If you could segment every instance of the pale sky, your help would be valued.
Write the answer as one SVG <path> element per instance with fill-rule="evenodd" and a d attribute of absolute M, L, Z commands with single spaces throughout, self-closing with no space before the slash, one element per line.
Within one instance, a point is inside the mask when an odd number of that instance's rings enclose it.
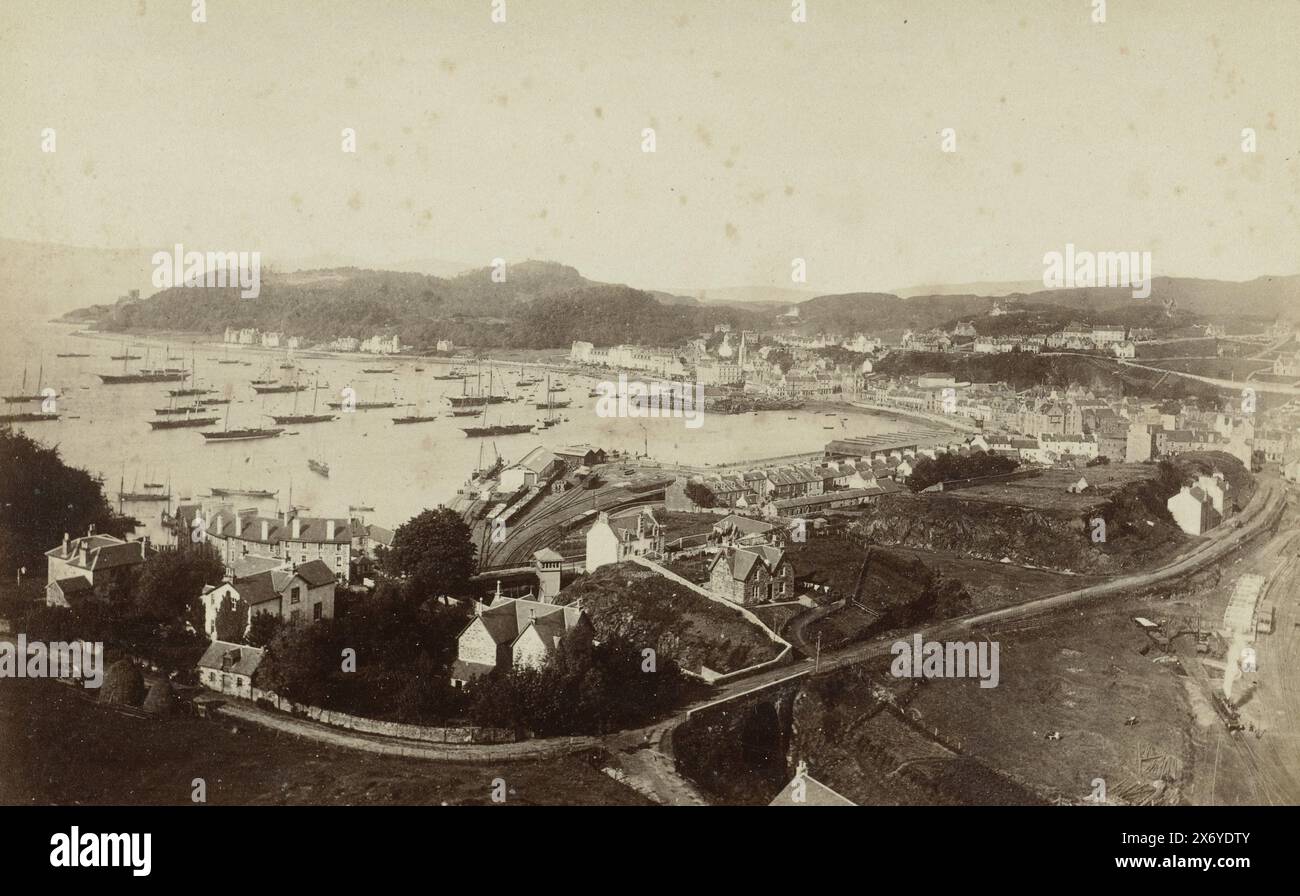
<path fill-rule="evenodd" d="M 1064 248 L 1152 251 L 1154 274 L 1235 279 L 1300 272 L 1300 1 L 1109 0 L 1105 24 L 1092 23 L 1092 0 L 898 2 L 807 0 L 807 23 L 792 23 L 790 0 L 506 0 L 507 23 L 490 22 L 491 0 L 208 0 L 206 24 L 190 22 L 190 0 L 4 0 L 0 19 L 0 237 L 109 248 L 261 251 L 267 260 L 336 257 L 384 263 L 427 257 L 487 266 L 494 257 L 550 259 L 573 265 L 589 277 L 647 287 L 790 286 L 791 258 L 807 259 L 809 288 L 819 291 L 879 290 L 925 283 L 1038 279 L 1044 253 Z M 340 151 L 344 127 L 358 131 L 357 154 Z M 1242 153 L 1241 130 L 1256 128 L 1258 152 Z M 56 129 L 57 152 L 41 153 L 41 129 Z M 940 152 L 941 130 L 956 129 L 957 152 Z M 642 152 L 642 128 L 656 128 L 656 152 Z"/>

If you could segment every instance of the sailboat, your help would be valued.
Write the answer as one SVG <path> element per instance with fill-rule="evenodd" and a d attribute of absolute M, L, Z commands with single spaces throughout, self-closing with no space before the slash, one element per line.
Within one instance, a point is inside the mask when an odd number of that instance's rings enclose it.
<path fill-rule="evenodd" d="M 134 374 L 125 373 L 127 361 L 123 360 L 123 373 L 119 375 L 97 374 L 105 385 L 120 384 L 134 384 L 160 382 L 179 382 L 189 378 L 190 372 L 184 369 L 164 368 L 153 369 L 149 368 L 141 368 L 139 372 Z"/>
<path fill-rule="evenodd" d="M 186 397 L 212 394 L 214 390 L 198 386 L 197 382 L 196 359 L 192 357 L 190 373 L 191 387 L 186 387 L 168 390 L 169 395 L 175 397 Z"/>
<path fill-rule="evenodd" d="M 438 415 L 425 415 L 418 413 L 392 418 L 394 424 L 400 425 L 411 424 L 434 421 L 438 419 Z M 416 410 L 422 410 L 424 406 L 424 402 L 422 400 L 420 404 Z"/>
<path fill-rule="evenodd" d="M 141 356 L 131 354 L 126 341 L 123 344 L 123 353 L 119 355 L 110 356 L 110 360 L 119 360 L 123 361 L 136 360 L 140 360 Z"/>
<path fill-rule="evenodd" d="M 276 425 L 289 424 L 298 424 L 330 422 L 337 418 L 332 414 L 317 414 L 316 410 L 319 388 L 318 384 L 313 384 L 313 408 L 311 414 L 297 414 L 297 396 L 295 392 L 293 413 L 289 415 L 269 415 Z"/>
<path fill-rule="evenodd" d="M 253 389 L 258 394 L 271 394 L 294 393 L 305 391 L 309 387 L 305 384 L 300 384 L 295 381 L 288 383 L 279 383 L 275 380 L 253 380 Z"/>
<path fill-rule="evenodd" d="M 138 492 L 133 490 L 129 492 L 124 489 L 124 472 L 119 485 L 119 513 L 121 509 L 121 505 L 125 502 L 147 502 L 170 501 L 170 489 L 165 493 L 154 491 L 148 491 Z"/>
<path fill-rule="evenodd" d="M 551 384 L 549 374 L 547 380 L 547 401 L 536 403 L 536 408 L 540 410 L 552 410 L 566 408 L 570 406 L 572 402 L 569 400 L 558 400 L 554 398 L 554 390 Z"/>
<path fill-rule="evenodd" d="M 258 427 L 230 430 L 228 426 L 229 406 L 227 406 L 226 417 L 226 428 L 218 431 L 200 433 L 207 443 L 265 439 L 278 437 L 285 431 L 281 428 L 266 428 Z"/>
<path fill-rule="evenodd" d="M 462 427 L 462 431 L 470 438 L 477 438 L 504 435 L 512 435 L 532 432 L 534 424 L 496 424 L 490 425 L 486 423 L 487 408 L 483 407 L 483 425 L 472 427 Z"/>
<path fill-rule="evenodd" d="M 397 401 L 387 401 L 372 400 L 368 401 L 355 401 L 351 406 L 352 410 L 360 411 L 364 410 L 393 408 L 397 406 Z M 342 410 L 345 405 L 341 400 L 340 402 L 328 402 L 327 407 L 336 410 Z"/>
<path fill-rule="evenodd" d="M 42 394 L 43 374 L 43 363 L 39 370 L 38 383 L 36 394 L 26 394 L 27 370 L 26 365 L 24 368 L 23 376 L 19 394 L 7 395 L 2 397 L 5 403 L 14 404 L 43 401 L 46 397 Z"/>

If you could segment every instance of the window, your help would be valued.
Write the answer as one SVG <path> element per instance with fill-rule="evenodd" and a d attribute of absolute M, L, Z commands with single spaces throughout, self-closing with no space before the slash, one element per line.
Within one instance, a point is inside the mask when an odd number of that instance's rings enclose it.
<path fill-rule="evenodd" d="M 291 604 L 298 604 L 301 600 L 301 586 L 294 586 L 291 590 Z"/>
<path fill-rule="evenodd" d="M 290 614 L 290 622 L 296 623 L 300 621 L 301 617 L 301 611 L 297 610 L 293 610 Z"/>
<path fill-rule="evenodd" d="M 318 621 L 318 620 L 322 619 L 322 614 L 323 608 L 321 603 L 317 602 L 313 607 L 313 619 Z"/>

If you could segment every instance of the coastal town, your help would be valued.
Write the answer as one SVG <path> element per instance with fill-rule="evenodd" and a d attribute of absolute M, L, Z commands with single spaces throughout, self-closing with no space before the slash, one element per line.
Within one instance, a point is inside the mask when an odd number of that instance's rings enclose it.
<path fill-rule="evenodd" d="M 1296 250 L 1298 5 L 1252 0 L 1252 11 L 1176 4 L 770 0 L 351 2 L 221 0 L 178 3 L 46 1 L 38 14 L 19 3 L 1 9 L 0 258 L 0 806 L 27 808 L 7 857 L 63 880 L 150 877 L 182 884 L 261 807 L 304 806 L 275 837 L 304 885 L 438 875 L 439 846 L 471 868 L 497 838 L 464 836 L 464 813 L 505 807 L 835 807 L 868 812 L 873 847 L 916 888 L 931 856 L 998 882 L 1132 868 L 1245 869 L 1285 836 L 1253 809 L 1300 805 L 1300 265 Z M 588 826 L 573 851 L 589 877 L 628 857 L 641 812 L 632 825 Z M 828 849 L 859 834 L 821 818 L 792 840 Z"/>
<path fill-rule="evenodd" d="M 733 695 L 771 688 L 778 707 L 793 675 L 802 694 L 842 667 L 863 675 L 879 648 L 908 626 L 943 627 L 974 618 L 1009 618 L 1134 576 L 1159 583 L 1167 570 L 1278 523 L 1279 500 L 1300 478 L 1300 411 L 1286 392 L 1296 387 L 1297 325 L 1280 319 L 1241 335 L 1179 317 L 1144 329 L 1076 322 L 1041 336 L 985 337 L 1025 311 L 1019 301 L 987 298 L 983 313 L 926 331 L 806 330 L 794 305 L 764 329 L 720 322 L 675 345 L 572 343 L 568 351 L 500 358 L 440 339 L 418 349 L 399 333 L 315 340 L 234 327 L 192 348 L 234 377 L 252 377 L 252 396 L 281 383 L 321 391 L 319 366 L 353 355 L 406 390 L 421 382 L 450 383 L 429 423 L 534 402 L 549 418 L 520 432 L 498 433 L 457 487 L 411 519 L 385 518 L 359 494 L 317 509 L 254 482 L 210 486 L 207 493 L 160 483 L 120 488 L 111 532 L 65 528 L 59 543 L 42 545 L 47 567 L 41 589 L 10 596 L 10 624 L 73 636 L 81 625 L 140 628 L 142 592 L 157 590 L 155 567 L 188 583 L 170 599 L 172 623 L 149 611 L 151 637 L 122 640 L 111 672 L 139 679 L 136 703 L 146 711 L 232 718 L 313 739 L 337 730 L 353 749 L 379 749 L 388 737 L 417 752 L 453 754 L 457 744 L 544 756 L 581 734 L 604 774 L 652 802 L 787 801 L 790 778 L 835 803 L 865 799 L 862 785 L 829 769 L 825 748 L 795 745 L 779 724 L 760 759 L 751 756 L 742 773 L 715 752 L 736 730 L 711 718 Z M 607 428 L 605 443 L 564 441 L 575 417 L 601 417 L 602 383 L 681 382 L 702 393 L 704 421 L 762 418 L 781 430 L 811 429 L 817 449 L 698 461 L 654 456 Z M 1241 637 L 1271 631 L 1292 608 L 1259 599 L 1269 577 L 1256 574 L 1246 609 L 1234 590 L 1231 626 L 1193 630 L 1185 659 L 1225 678 L 1221 697 L 1208 697 L 1227 732 L 1266 730 L 1223 670 L 1256 653 Z M 418 667 L 330 671 L 327 658 L 352 639 L 395 651 L 393 613 L 421 630 Z M 618 713 L 580 695 L 594 668 L 633 668 L 648 655 L 654 687 L 621 697 Z M 1026 784 L 985 756 L 981 781 L 1014 801 L 1089 801 L 1052 779 Z M 1218 388 L 1164 360 L 1169 345 L 1202 353 L 1209 370 L 1226 355 L 1249 363 L 1248 378 Z M 573 695 L 574 711 L 541 716 L 517 691 L 532 674 Z M 1137 612 L 1138 632 L 1172 661 L 1182 650 L 1168 609 Z M 654 406 L 643 396 L 626 401 L 628 424 L 681 427 L 680 405 Z M 594 747 L 637 737 L 638 754 L 663 752 L 670 732 L 676 772 Z M 919 695 L 884 678 L 871 686 L 875 705 L 891 713 Z M 276 416 L 304 429 L 400 403 L 378 401 L 326 415 Z M 1047 356 L 1070 360 L 1075 381 L 1025 383 Z M 181 385 L 196 397 L 240 394 L 189 368 Z M 915 778 L 910 799 L 971 799 Z M 157 350 L 146 337 L 102 343 L 125 356 Z M 396 702 L 372 690 L 390 677 L 410 682 Z M 321 442 L 310 469 L 329 478 L 329 442 Z M 916 730 L 956 751 L 961 734 Z M 153 525 L 123 524 L 142 505 L 156 517 Z M 1165 791 L 1130 794 L 1132 800 L 1169 802 Z M 64 386 L 65 408 L 80 406 L 77 387 Z M 77 330 L 70 338 L 93 347 L 96 334 Z M 1162 786 L 1188 786 L 1174 774 Z"/>

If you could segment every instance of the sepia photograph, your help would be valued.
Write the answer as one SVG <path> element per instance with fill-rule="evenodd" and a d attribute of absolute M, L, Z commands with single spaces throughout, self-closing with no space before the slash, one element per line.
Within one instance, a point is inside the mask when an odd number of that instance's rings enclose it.
<path fill-rule="evenodd" d="M 1079 836 L 1079 872 L 1163 869 L 1239 873 L 1286 854 L 1253 820 L 1300 800 L 1300 2 L 1263 0 L 5 0 L 0 28 L 0 807 L 34 844 L 10 855 L 17 868 L 163 879 L 195 849 L 287 807 L 387 807 L 357 827 L 418 829 L 440 842 L 470 817 L 410 813 L 445 808 L 858 807 L 808 826 L 884 828 L 876 850 L 905 849 L 911 825 L 944 842 L 979 818 L 1028 838 Z M 340 820 L 295 814 L 294 852 L 318 851 Z M 1003 869 L 989 839 L 961 854 Z"/>

